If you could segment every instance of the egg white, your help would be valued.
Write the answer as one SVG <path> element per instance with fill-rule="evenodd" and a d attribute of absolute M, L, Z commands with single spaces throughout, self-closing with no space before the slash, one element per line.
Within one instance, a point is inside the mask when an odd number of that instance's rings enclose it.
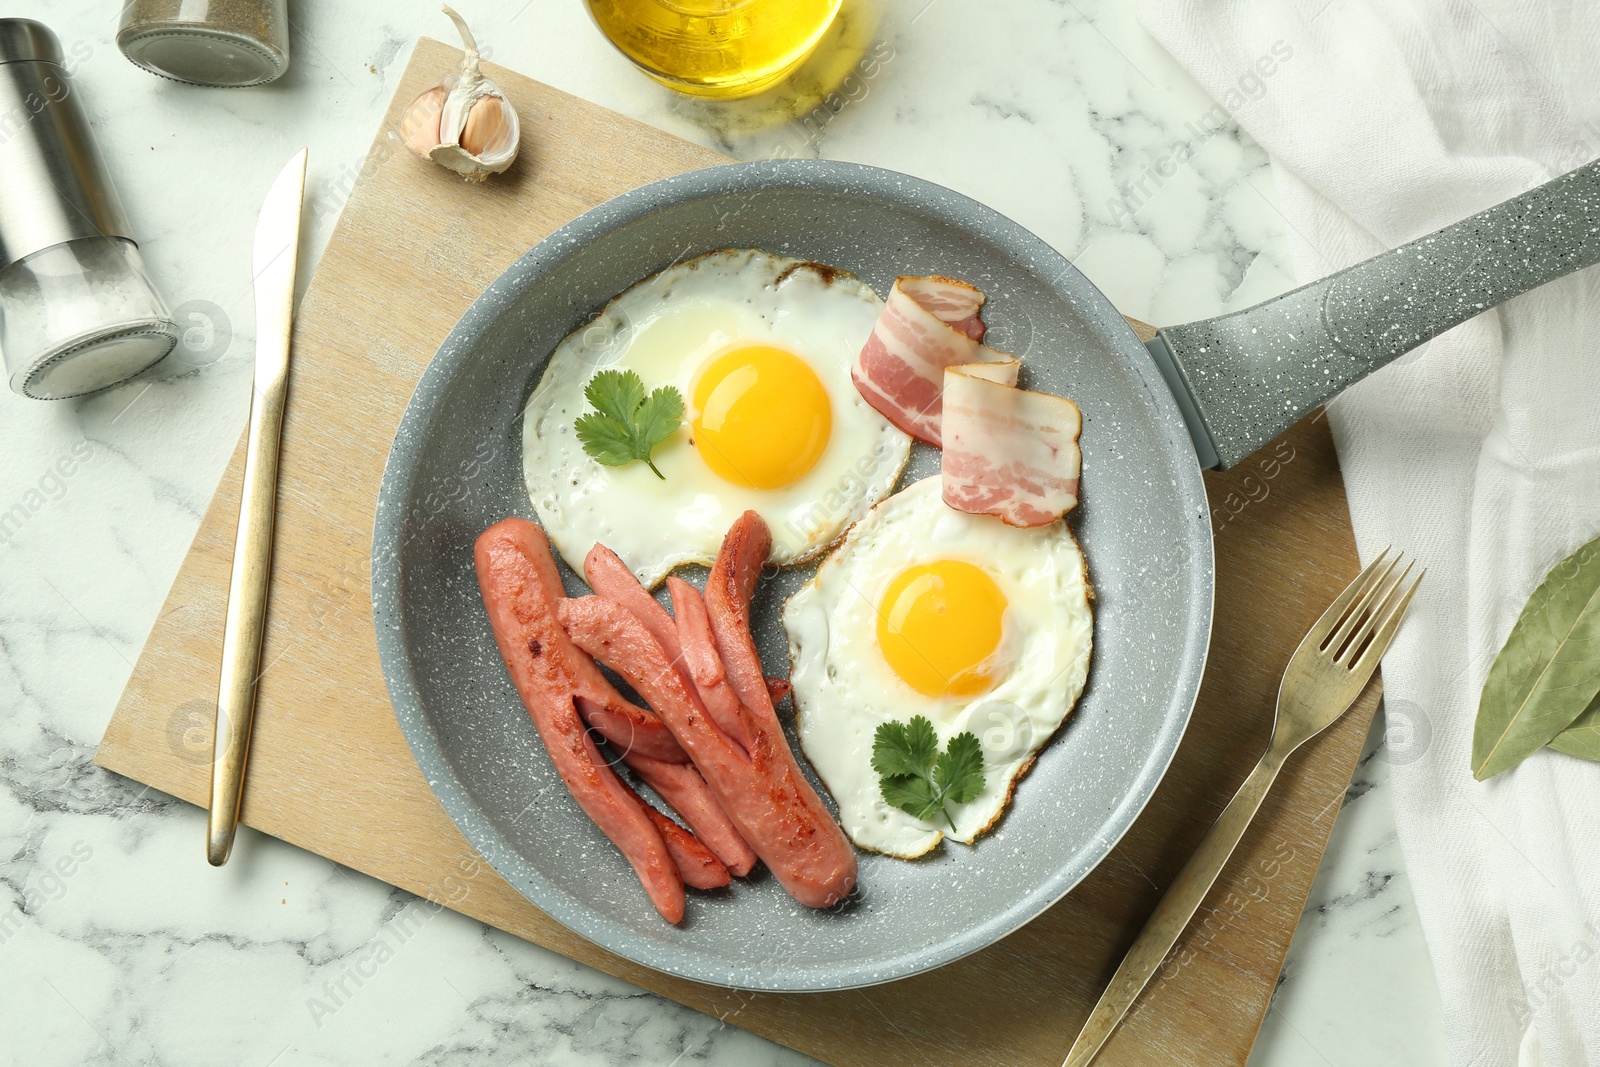
<path fill-rule="evenodd" d="M 860 847 L 907 858 L 923 855 L 946 835 L 969 844 L 995 823 L 1009 801 L 1013 784 L 1067 717 L 1084 688 L 1092 649 L 1091 593 L 1082 552 L 1065 521 L 1030 529 L 1010 527 L 994 517 L 961 513 L 943 503 L 938 475 L 915 483 L 874 507 L 784 607 L 783 618 L 789 639 L 799 738 L 806 755 L 835 799 L 845 832 Z M 961 559 L 985 569 L 1007 599 L 1000 654 L 1009 667 L 989 690 L 976 696 L 933 698 L 918 692 L 895 673 L 878 647 L 877 612 L 888 585 L 907 567 L 943 559 Z M 920 713 L 932 720 L 942 751 L 952 736 L 969 730 L 980 739 L 984 760 L 984 789 L 973 802 L 949 806 L 956 826 L 920 820 L 884 801 L 871 759 L 875 731 L 883 721 L 906 721 Z"/>
<path fill-rule="evenodd" d="M 870 334 L 882 303 L 869 286 L 850 275 L 753 249 L 716 251 L 665 270 L 619 294 L 592 322 L 561 341 L 524 412 L 524 478 L 538 517 L 566 561 L 577 569 L 594 544 L 606 544 L 650 587 L 681 563 L 711 563 L 727 529 L 744 510 L 755 509 L 773 530 L 773 561 L 782 565 L 810 557 L 838 539 L 846 528 L 891 491 L 909 455 L 910 438 L 863 401 L 849 377 L 854 358 Z M 666 477 L 659 480 L 644 463 L 606 467 L 584 453 L 572 425 L 590 407 L 582 394 L 590 379 L 602 369 L 635 370 L 649 390 L 672 384 L 692 404 L 692 382 L 706 359 L 735 343 L 770 344 L 802 356 L 816 373 L 830 400 L 833 430 L 815 466 L 793 484 L 775 490 L 735 486 L 714 474 L 691 444 L 689 421 L 651 457 Z"/>

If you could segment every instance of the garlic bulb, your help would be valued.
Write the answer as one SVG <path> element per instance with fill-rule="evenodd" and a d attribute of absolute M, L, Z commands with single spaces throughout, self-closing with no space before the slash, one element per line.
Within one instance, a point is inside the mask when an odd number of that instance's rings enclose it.
<path fill-rule="evenodd" d="M 501 173 L 510 167 L 519 149 L 520 127 L 517 113 L 496 84 L 482 74 L 476 41 L 462 18 L 447 5 L 442 9 L 454 22 L 462 38 L 465 54 L 459 74 L 448 74 L 440 83 L 420 94 L 408 107 L 401 121 L 401 137 L 407 148 L 420 158 L 431 160 L 473 181 L 484 181 L 490 173 Z"/>

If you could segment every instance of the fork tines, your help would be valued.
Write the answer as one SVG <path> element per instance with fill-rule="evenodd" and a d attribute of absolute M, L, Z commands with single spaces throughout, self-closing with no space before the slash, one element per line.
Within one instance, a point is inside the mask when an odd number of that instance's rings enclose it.
<path fill-rule="evenodd" d="M 1406 580 L 1415 564 L 1399 552 L 1391 557 L 1387 547 L 1339 596 L 1313 627 L 1313 633 L 1319 635 L 1318 649 L 1339 664 L 1353 670 L 1365 670 L 1386 651 L 1426 571 L 1422 571 L 1407 584 Z M 1404 567 L 1395 573 L 1403 561 Z"/>

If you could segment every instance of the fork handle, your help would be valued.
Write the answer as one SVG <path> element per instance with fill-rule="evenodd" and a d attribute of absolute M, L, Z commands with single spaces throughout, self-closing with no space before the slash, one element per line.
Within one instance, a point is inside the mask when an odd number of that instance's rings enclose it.
<path fill-rule="evenodd" d="M 1063 1067 L 1084 1067 L 1094 1058 L 1148 983 L 1198 909 L 1254 817 L 1283 764 L 1286 755 L 1272 746 L 1250 773 L 1168 889 L 1101 996 L 1064 1061 Z"/>

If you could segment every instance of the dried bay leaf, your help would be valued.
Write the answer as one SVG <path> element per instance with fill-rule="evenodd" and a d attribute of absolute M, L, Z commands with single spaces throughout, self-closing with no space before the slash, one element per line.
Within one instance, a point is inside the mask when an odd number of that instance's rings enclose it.
<path fill-rule="evenodd" d="M 1600 538 L 1593 540 L 1556 565 L 1532 594 L 1491 668 L 1484 685 L 1474 732 L 1472 763 L 1473 776 L 1481 780 L 1508 769 L 1570 727 L 1600 691 Z"/>
<path fill-rule="evenodd" d="M 1561 752 L 1586 759 L 1600 761 L 1600 693 L 1573 723 L 1559 734 L 1549 743 L 1549 747 Z"/>

